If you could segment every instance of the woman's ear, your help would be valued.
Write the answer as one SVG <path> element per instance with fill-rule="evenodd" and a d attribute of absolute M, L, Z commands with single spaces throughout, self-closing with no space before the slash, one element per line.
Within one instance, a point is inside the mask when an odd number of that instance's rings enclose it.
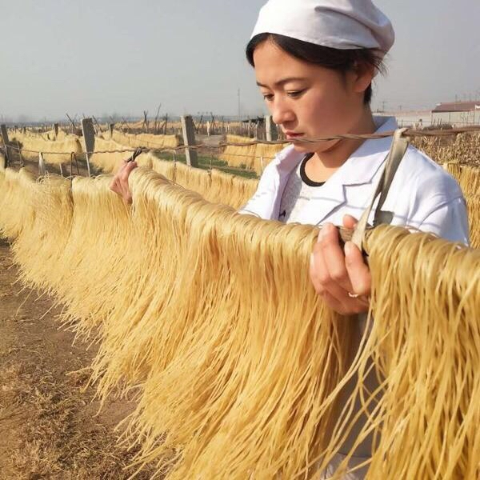
<path fill-rule="evenodd" d="M 355 76 L 354 77 L 354 85 L 353 85 L 355 93 L 364 93 L 372 83 L 376 73 L 375 67 L 366 63 L 362 62 L 355 62 L 354 69 Z"/>

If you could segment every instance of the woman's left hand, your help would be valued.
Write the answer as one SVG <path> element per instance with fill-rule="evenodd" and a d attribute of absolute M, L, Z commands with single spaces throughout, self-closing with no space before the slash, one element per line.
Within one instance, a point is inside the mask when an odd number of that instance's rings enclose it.
<path fill-rule="evenodd" d="M 332 224 L 328 223 L 322 226 L 319 237 L 312 254 L 310 266 L 310 276 L 316 291 L 331 308 L 342 315 L 352 315 L 367 312 L 369 308 L 369 297 L 371 290 L 371 274 L 368 266 L 364 261 L 362 254 L 355 244 L 347 241 L 344 252 L 340 245 L 338 229 Z M 344 227 L 350 229 L 355 227 L 357 220 L 351 216 L 346 215 L 343 220 Z"/>

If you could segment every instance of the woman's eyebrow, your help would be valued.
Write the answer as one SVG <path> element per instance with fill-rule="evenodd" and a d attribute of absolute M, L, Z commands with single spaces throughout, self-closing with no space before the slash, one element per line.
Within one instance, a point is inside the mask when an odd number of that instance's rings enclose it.
<path fill-rule="evenodd" d="M 306 78 L 302 77 L 290 77 L 286 78 L 274 83 L 274 86 L 281 86 L 285 84 L 286 83 L 294 81 L 303 81 L 307 80 Z M 268 88 L 267 86 L 257 81 L 257 85 L 261 87 Z"/>

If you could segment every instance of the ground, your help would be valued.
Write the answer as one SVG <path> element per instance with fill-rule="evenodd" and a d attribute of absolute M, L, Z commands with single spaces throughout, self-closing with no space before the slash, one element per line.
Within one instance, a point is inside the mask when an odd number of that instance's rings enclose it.
<path fill-rule="evenodd" d="M 95 353 L 95 348 L 74 340 L 73 333 L 61 328 L 57 318 L 59 310 L 53 307 L 53 300 L 33 290 L 25 289 L 18 281 L 18 274 L 7 242 L 0 240 L 0 480 L 38 480 L 42 479 L 63 480 L 127 479 L 132 472 L 123 470 L 131 462 L 134 452 L 129 452 L 117 443 L 119 432 L 114 427 L 133 410 L 134 403 L 126 401 L 107 403 L 98 415 L 99 404 L 94 398 L 94 388 L 86 387 L 91 360 Z M 137 477 L 142 480 L 150 478 L 153 472 L 145 472 Z"/>

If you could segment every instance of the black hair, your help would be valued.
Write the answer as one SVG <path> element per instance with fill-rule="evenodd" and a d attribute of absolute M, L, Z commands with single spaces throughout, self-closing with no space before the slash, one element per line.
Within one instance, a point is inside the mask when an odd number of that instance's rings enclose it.
<path fill-rule="evenodd" d="M 278 34 L 262 33 L 252 38 L 246 48 L 246 53 L 247 59 L 251 66 L 254 67 L 254 51 L 259 45 L 268 40 L 272 41 L 285 52 L 300 60 L 338 71 L 344 74 L 355 69 L 357 65 L 361 64 L 369 66 L 382 73 L 386 72 L 382 57 L 377 50 L 371 49 L 350 49 L 342 50 L 318 45 Z M 368 105 L 371 101 L 373 93 L 372 85 L 370 85 L 365 92 L 364 99 L 364 104 Z"/>

